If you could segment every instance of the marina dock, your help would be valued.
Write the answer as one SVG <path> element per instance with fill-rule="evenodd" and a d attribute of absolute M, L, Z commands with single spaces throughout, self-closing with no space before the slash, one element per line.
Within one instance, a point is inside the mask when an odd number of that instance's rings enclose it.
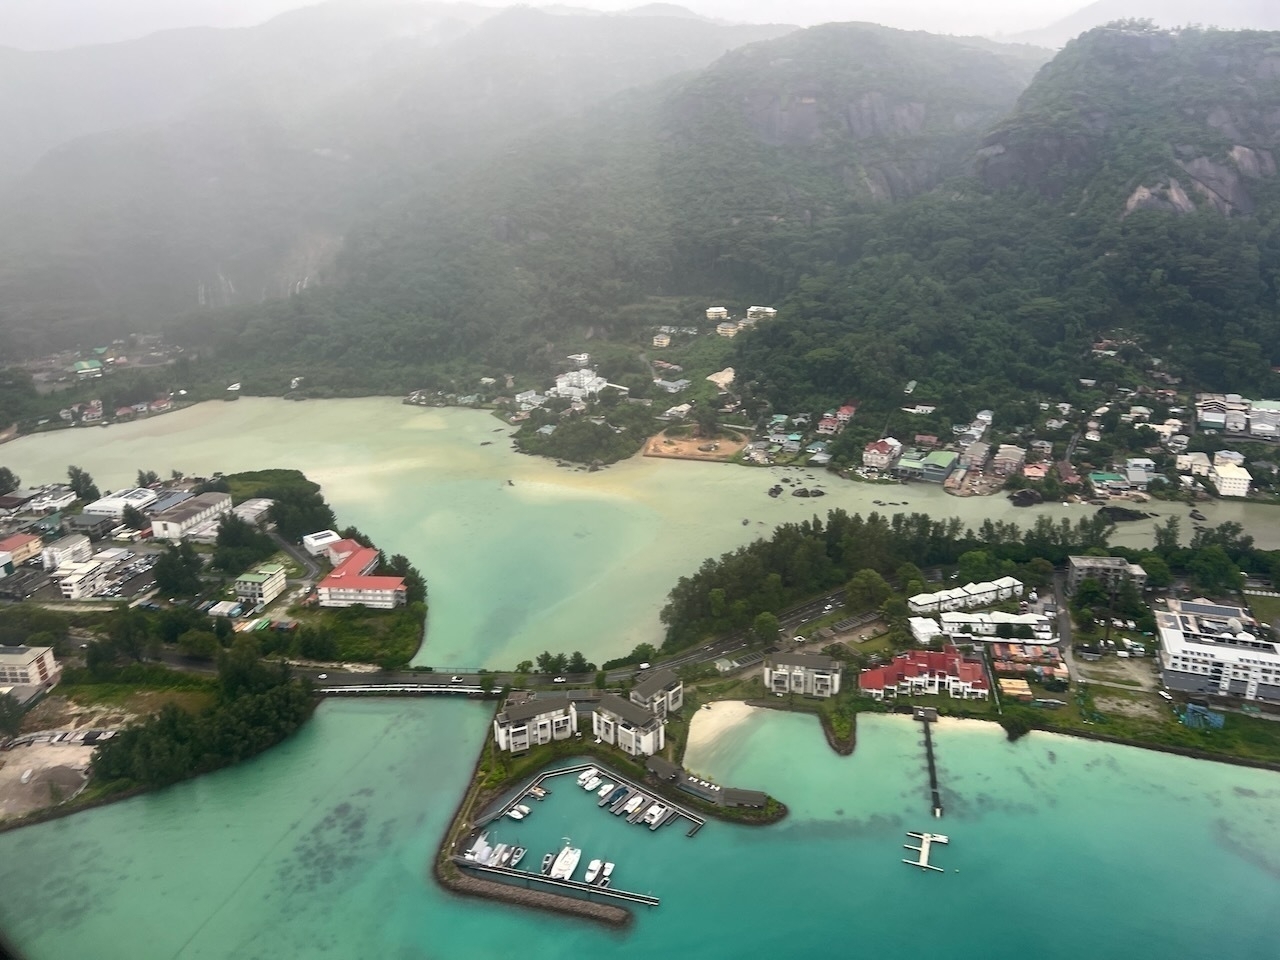
<path fill-rule="evenodd" d="M 536 884 L 562 892 L 573 891 L 586 894 L 589 899 L 598 896 L 604 898 L 657 907 L 660 903 L 659 898 L 643 894 L 571 880 L 561 880 L 508 867 L 481 865 L 462 857 L 454 856 L 453 862 L 463 868 L 481 873 L 492 874 L 514 880 L 522 880 L 526 887 Z"/>
<path fill-rule="evenodd" d="M 945 844 L 949 843 L 949 838 L 944 835 L 926 833 L 908 832 L 907 837 L 920 840 L 919 846 L 908 843 L 903 845 L 905 849 L 918 851 L 918 860 L 903 859 L 903 863 L 923 869 L 939 872 L 946 872 L 941 868 L 929 862 L 932 845 L 936 843 Z"/>
<path fill-rule="evenodd" d="M 551 779 L 568 775 L 575 775 L 594 767 L 602 776 L 611 780 L 619 787 L 627 787 L 627 792 L 611 805 L 607 805 L 607 797 L 598 799 L 597 806 L 615 815 L 622 815 L 627 804 L 637 796 L 643 797 L 639 806 L 627 816 L 627 823 L 640 823 L 645 815 L 656 805 L 666 807 L 667 811 L 651 829 L 656 829 L 683 818 L 691 825 L 686 835 L 692 838 L 705 824 L 705 819 L 679 804 L 656 794 L 651 789 L 640 785 L 603 766 L 590 763 L 582 763 L 544 772 L 515 793 L 502 805 L 488 812 L 476 821 L 476 827 L 483 827 L 505 816 L 514 807 L 532 796 L 535 788 L 551 792 L 544 784 Z"/>

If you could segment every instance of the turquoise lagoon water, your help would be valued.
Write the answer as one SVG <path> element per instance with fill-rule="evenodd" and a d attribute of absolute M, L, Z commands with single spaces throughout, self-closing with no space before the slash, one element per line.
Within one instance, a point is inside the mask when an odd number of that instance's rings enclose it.
<path fill-rule="evenodd" d="M 522 823 L 502 822 L 492 836 L 528 846 L 531 869 L 567 834 L 590 857 L 614 859 L 618 887 L 654 893 L 663 900 L 625 932 L 447 895 L 431 882 L 427 867 L 484 735 L 487 708 L 462 702 L 366 701 L 325 704 L 299 737 L 253 762 L 153 795 L 0 837 L 0 921 L 32 958 L 156 958 L 560 958 L 566 956 L 820 957 L 838 954 L 884 958 L 1156 957 L 1269 959 L 1277 955 L 1274 909 L 1280 898 L 1280 775 L 1039 734 L 1012 745 L 987 724 L 947 724 L 936 735 L 947 816 L 930 820 L 919 728 L 903 718 L 864 717 L 854 757 L 831 754 L 811 717 L 759 712 L 689 759 L 692 766 L 727 783 L 765 788 L 791 805 L 792 817 L 771 829 L 710 824 L 691 840 L 675 825 L 653 833 L 610 817 L 567 780 Z M 949 872 L 927 875 L 900 864 L 905 831 L 934 828 L 951 836 L 936 858 Z"/>

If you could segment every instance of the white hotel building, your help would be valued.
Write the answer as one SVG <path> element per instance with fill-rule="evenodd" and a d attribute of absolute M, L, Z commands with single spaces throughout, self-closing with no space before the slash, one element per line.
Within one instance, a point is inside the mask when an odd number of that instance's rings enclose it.
<path fill-rule="evenodd" d="M 1194 601 L 1168 600 L 1168 611 L 1155 614 L 1162 649 L 1159 655 L 1164 684 L 1171 689 L 1222 696 L 1238 696 L 1248 700 L 1280 701 L 1280 645 L 1268 638 L 1246 611 L 1238 607 L 1217 605 L 1201 599 Z"/>
<path fill-rule="evenodd" d="M 31 686 L 51 686 L 56 683 L 60 676 L 60 667 L 54 658 L 52 648 L 46 647 L 30 647 L 23 645 L 14 646 L 0 645 L 0 685 Z"/>
<path fill-rule="evenodd" d="M 564 697 L 556 697 L 543 700 L 535 699 L 506 707 L 493 721 L 495 743 L 499 749 L 514 753 L 524 752 L 532 747 L 570 738 L 578 731 L 578 716 L 575 704 Z"/>

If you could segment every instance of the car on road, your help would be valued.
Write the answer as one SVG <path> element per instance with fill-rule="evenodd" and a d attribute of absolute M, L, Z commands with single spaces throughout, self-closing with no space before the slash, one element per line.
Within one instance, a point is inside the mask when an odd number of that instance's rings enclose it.
<path fill-rule="evenodd" d="M 565 683 L 566 679 L 562 676 L 556 676 L 553 681 L 555 683 Z"/>
<path fill-rule="evenodd" d="M 321 673 L 317 675 L 317 679 L 324 680 L 328 679 L 328 673 Z"/>
<path fill-rule="evenodd" d="M 463 682 L 463 676 L 453 675 L 450 680 L 451 683 L 459 683 Z"/>
<path fill-rule="evenodd" d="M 792 638 L 793 642 L 799 644 L 806 642 L 804 637 L 796 635 Z"/>
<path fill-rule="evenodd" d="M 833 604 L 826 604 L 823 608 L 824 612 L 830 612 L 833 608 Z"/>

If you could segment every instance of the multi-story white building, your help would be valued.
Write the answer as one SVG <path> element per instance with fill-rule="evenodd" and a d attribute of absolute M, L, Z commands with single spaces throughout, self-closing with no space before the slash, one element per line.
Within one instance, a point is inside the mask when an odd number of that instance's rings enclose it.
<path fill-rule="evenodd" d="M 912 651 L 898 655 L 888 665 L 862 671 L 858 679 L 860 693 L 880 701 L 900 694 L 938 695 L 944 692 L 953 698 L 970 699 L 986 699 L 990 693 L 990 685 L 981 661 L 965 659 L 954 646 L 946 646 L 943 651 Z"/>
<path fill-rule="evenodd" d="M 556 386 L 549 390 L 547 394 L 566 398 L 583 400 L 597 395 L 608 385 L 608 381 L 603 377 L 597 376 L 594 370 L 583 368 L 561 374 L 556 377 Z"/>
<path fill-rule="evenodd" d="M 1246 497 L 1250 494 L 1252 477 L 1248 470 L 1238 464 L 1227 462 L 1219 464 L 1215 463 L 1210 469 L 1209 478 L 1220 496 L 1227 497 Z"/>
<path fill-rule="evenodd" d="M 92 554 L 92 547 L 89 538 L 83 535 L 68 535 L 44 547 L 42 554 L 42 565 L 44 569 L 56 571 L 63 565 L 70 562 L 81 562 L 89 559 Z"/>
<path fill-rule="evenodd" d="M 663 720 L 671 713 L 681 711 L 683 704 L 683 682 L 668 668 L 659 668 L 641 679 L 629 693 L 629 699 L 636 705 L 649 711 Z"/>
<path fill-rule="evenodd" d="M 545 699 L 535 699 L 508 706 L 494 718 L 493 727 L 495 741 L 499 749 L 514 753 L 524 752 L 532 747 L 570 738 L 577 732 L 578 716 L 575 704 L 563 696 Z"/>
<path fill-rule="evenodd" d="M 706 317 L 708 321 L 713 322 L 723 321 L 729 319 L 729 311 L 724 306 L 713 306 L 706 309 Z"/>
<path fill-rule="evenodd" d="M 198 495 L 156 514 L 152 519 L 153 539 L 178 542 L 195 527 L 230 513 L 232 509 L 232 500 L 230 494 L 219 492 L 211 492 Z"/>
<path fill-rule="evenodd" d="M 1007 444 L 1000 444 L 992 462 L 992 469 L 995 474 L 1005 476 L 1018 473 L 1025 462 L 1027 452 L 1025 448 Z"/>
<path fill-rule="evenodd" d="M 1140 565 L 1131 563 L 1123 558 L 1114 557 L 1071 556 L 1068 558 L 1067 577 L 1067 592 L 1073 594 L 1083 580 L 1090 578 L 1098 581 L 1104 588 L 1111 589 L 1118 588 L 1121 583 L 1128 581 L 1133 583 L 1140 592 L 1146 584 L 1147 576 L 1146 572 Z"/>
<path fill-rule="evenodd" d="M 160 497 L 156 492 L 145 488 L 137 488 L 118 491 L 85 505 L 83 512 L 87 514 L 94 514 L 121 518 L 127 506 L 139 511 L 144 511 Z"/>
<path fill-rule="evenodd" d="M 1280 402 L 1271 400 L 1260 400 L 1252 402 L 1249 414 L 1249 433 L 1264 438 L 1274 438 L 1280 435 Z"/>
<path fill-rule="evenodd" d="M 604 694 L 595 709 L 592 720 L 593 733 L 599 739 L 617 747 L 631 755 L 651 755 L 660 751 L 665 745 L 665 727 L 661 718 L 649 711 L 613 694 Z"/>
<path fill-rule="evenodd" d="M 330 545 L 343 539 L 337 532 L 330 530 L 324 530 L 303 536 L 302 541 L 303 548 L 312 556 L 319 556 L 324 553 Z"/>
<path fill-rule="evenodd" d="M 1006 625 L 1010 628 L 1023 627 L 1029 628 L 1035 640 L 1047 643 L 1053 636 L 1053 622 L 1048 616 L 1030 613 L 1014 614 L 1001 611 L 984 612 L 948 611 L 940 614 L 941 631 L 950 635 L 996 636 L 1001 626 Z"/>
<path fill-rule="evenodd" d="M 28 508 L 35 512 L 46 513 L 64 509 L 72 505 L 77 498 L 75 492 L 67 485 L 51 485 L 42 489 L 39 495 L 28 504 Z"/>
<path fill-rule="evenodd" d="M 109 571 L 115 565 L 94 560 L 63 562 L 53 574 L 53 578 L 58 581 L 62 596 L 66 599 L 83 599 L 100 593 L 107 583 Z"/>
<path fill-rule="evenodd" d="M 764 306 L 749 306 L 747 312 L 747 318 L 754 320 L 766 320 L 776 318 L 777 314 L 776 308 Z"/>
<path fill-rule="evenodd" d="M 234 589 L 238 599 L 263 607 L 271 603 L 287 588 L 287 570 L 282 564 L 272 563 L 259 565 L 255 570 L 240 575 L 235 582 Z"/>
<path fill-rule="evenodd" d="M 403 578 L 371 575 L 380 563 L 380 551 L 363 547 L 351 554 L 317 585 L 318 600 L 320 607 L 347 607 L 360 605 L 375 609 L 391 609 L 407 604 L 407 589 Z"/>
<path fill-rule="evenodd" d="M 1193 475 L 1208 477 L 1212 467 L 1212 463 L 1208 455 L 1202 452 L 1177 454 L 1175 461 L 1175 468 L 1180 473 L 1189 473 Z"/>
<path fill-rule="evenodd" d="M 716 329 L 717 335 L 724 337 L 731 338 L 735 337 L 739 331 L 740 327 L 736 322 L 725 320 L 717 324 Z"/>
<path fill-rule="evenodd" d="M 1280 645 L 1265 636 L 1257 623 L 1243 608 L 1214 604 L 1200 598 L 1194 601 L 1169 600 L 1167 612 L 1156 612 L 1156 618 L 1161 647 L 1159 656 L 1164 684 L 1171 689 L 1224 696 L 1238 696 L 1250 700 L 1280 701 Z"/>
<path fill-rule="evenodd" d="M 12 646 L 0 645 L 0 685 L 23 685 L 51 687 L 56 684 L 60 676 L 60 666 L 54 658 L 52 648 L 46 647 L 30 647 L 23 645 Z"/>
<path fill-rule="evenodd" d="M 779 653 L 765 659 L 763 669 L 763 678 L 766 689 L 773 693 L 793 693 L 805 696 L 826 698 L 836 694 L 840 691 L 841 674 L 840 663 L 833 658 L 818 654 L 793 653 L 785 654 Z"/>
<path fill-rule="evenodd" d="M 671 338 L 669 334 L 663 333 L 657 333 L 652 339 L 652 346 L 656 348 L 665 348 L 670 346 L 671 342 Z"/>

